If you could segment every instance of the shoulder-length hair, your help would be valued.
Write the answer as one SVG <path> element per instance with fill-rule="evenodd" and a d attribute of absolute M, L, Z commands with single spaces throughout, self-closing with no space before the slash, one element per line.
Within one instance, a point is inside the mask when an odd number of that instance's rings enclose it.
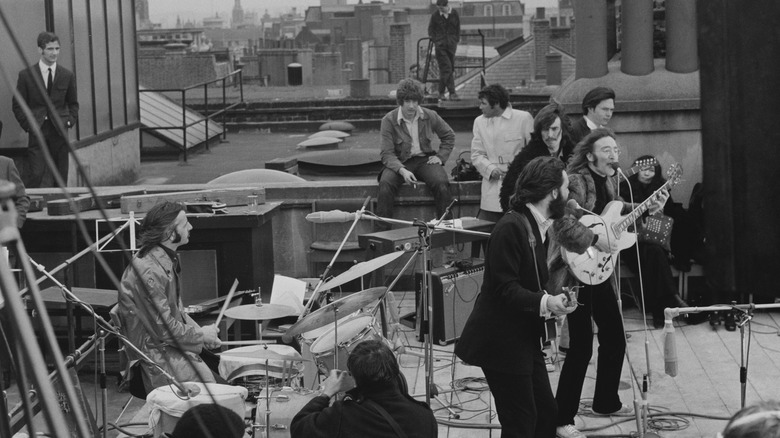
<path fill-rule="evenodd" d="M 172 226 L 181 211 L 185 211 L 184 205 L 180 203 L 167 201 L 164 201 L 155 205 L 147 214 L 141 222 L 138 243 L 140 248 L 139 257 L 143 257 L 152 248 L 167 240 L 170 234 Z"/>
<path fill-rule="evenodd" d="M 579 142 L 575 147 L 569 162 L 567 171 L 570 173 L 575 173 L 587 167 L 589 162 L 587 154 L 594 152 L 594 144 L 599 140 L 606 137 L 610 137 L 615 139 L 615 135 L 613 131 L 607 128 L 599 128 L 592 131 Z"/>

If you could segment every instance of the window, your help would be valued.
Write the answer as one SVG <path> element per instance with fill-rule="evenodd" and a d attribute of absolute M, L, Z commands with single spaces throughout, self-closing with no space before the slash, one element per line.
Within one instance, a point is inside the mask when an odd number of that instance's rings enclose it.
<path fill-rule="evenodd" d="M 493 6 L 491 5 L 485 5 L 484 8 L 484 16 L 493 16 Z"/>
<path fill-rule="evenodd" d="M 502 7 L 502 15 L 504 16 L 508 16 L 512 15 L 512 9 L 510 4 L 503 4 Z"/>

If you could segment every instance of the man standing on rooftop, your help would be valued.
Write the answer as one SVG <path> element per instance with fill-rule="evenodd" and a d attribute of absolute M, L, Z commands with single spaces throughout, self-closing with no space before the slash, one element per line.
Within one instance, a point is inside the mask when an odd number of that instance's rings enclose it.
<path fill-rule="evenodd" d="M 428 31 L 428 35 L 432 41 L 435 47 L 435 53 L 436 59 L 439 69 L 440 80 L 439 85 L 439 100 L 447 100 L 445 93 L 449 90 L 449 100 L 461 100 L 455 91 L 454 76 L 454 70 L 455 56 L 460 37 L 460 20 L 457 11 L 452 8 L 448 5 L 448 0 L 437 0 L 436 5 L 438 10 L 432 14 L 429 22 Z"/>

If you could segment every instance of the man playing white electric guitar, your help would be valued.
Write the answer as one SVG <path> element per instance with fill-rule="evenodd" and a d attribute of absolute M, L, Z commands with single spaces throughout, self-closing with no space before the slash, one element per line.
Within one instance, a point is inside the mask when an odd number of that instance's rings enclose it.
<path fill-rule="evenodd" d="M 550 289 L 557 290 L 563 286 L 582 285 L 577 299 L 582 305 L 567 316 L 569 326 L 570 344 L 557 387 L 556 400 L 559 408 L 557 436 L 562 437 L 584 437 L 574 426 L 574 418 L 578 410 L 584 379 L 592 353 L 593 335 L 591 320 L 597 323 L 599 347 L 596 382 L 592 408 L 596 415 L 631 415 L 634 409 L 621 403 L 618 393 L 618 389 L 626 344 L 622 321 L 613 283 L 617 280 L 609 269 L 599 281 L 582 282 L 575 277 L 564 259 L 560 247 L 572 253 L 581 254 L 592 251 L 616 255 L 625 243 L 599 218 L 587 225 L 580 222 L 581 211 L 569 211 L 567 215 L 555 222 L 552 228 L 553 241 L 549 253 Z M 569 200 L 573 200 L 584 209 L 595 212 L 602 212 L 609 202 L 620 200 L 614 175 L 619 153 L 618 145 L 611 130 L 602 128 L 594 130 L 577 145 L 567 167 L 569 178 Z M 669 192 L 662 191 L 649 203 L 651 212 L 662 209 Z M 620 204 L 612 204 L 610 210 L 615 209 L 618 215 L 622 209 Z M 604 262 L 618 264 L 613 256 Z"/>

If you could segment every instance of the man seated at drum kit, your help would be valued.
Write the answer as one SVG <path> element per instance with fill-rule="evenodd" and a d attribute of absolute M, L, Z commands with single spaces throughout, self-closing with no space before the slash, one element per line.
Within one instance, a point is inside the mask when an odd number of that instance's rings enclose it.
<path fill-rule="evenodd" d="M 191 381 L 210 383 L 220 380 L 200 356 L 206 350 L 220 347 L 219 330 L 215 325 L 199 326 L 183 309 L 180 286 L 181 269 L 176 251 L 179 247 L 188 243 L 191 226 L 186 216 L 183 204 L 164 201 L 154 206 L 143 219 L 139 236 L 140 249 L 122 276 L 118 305 L 112 311 L 112 319 L 119 322 L 121 332 L 156 364 L 180 382 Z M 151 363 L 140 363 L 144 394 L 158 387 L 172 383 L 161 371 Z M 132 375 L 130 366 L 126 378 L 134 395 L 141 396 L 137 378 Z M 128 354 L 131 360 L 140 359 L 128 348 Z M 218 357 L 211 366 L 217 367 Z"/>
<path fill-rule="evenodd" d="M 396 438 L 403 436 L 411 438 L 436 437 L 438 429 L 434 415 L 427 404 L 415 400 L 407 393 L 404 380 L 395 356 L 383 340 L 368 340 L 357 344 L 347 359 L 347 371 L 333 369 L 322 385 L 322 394 L 309 401 L 293 419 L 291 425 L 291 438 L 318 438 L 356 437 L 363 436 Z M 345 398 L 329 405 L 332 397 L 341 392 L 346 392 Z"/>

